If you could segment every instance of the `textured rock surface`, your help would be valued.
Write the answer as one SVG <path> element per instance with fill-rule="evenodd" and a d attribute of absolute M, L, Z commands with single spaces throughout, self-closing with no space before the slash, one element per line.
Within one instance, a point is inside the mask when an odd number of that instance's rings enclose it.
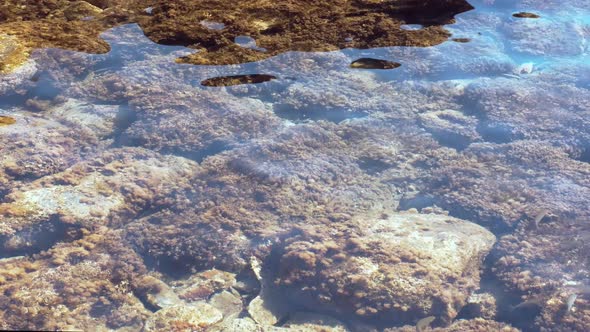
<path fill-rule="evenodd" d="M 162 331 L 164 330 L 171 331 L 189 331 L 204 330 L 218 322 L 223 318 L 222 313 L 214 307 L 205 303 L 197 303 L 190 305 L 184 305 L 174 306 L 159 310 L 147 320 L 142 330 L 148 332 Z"/>
<path fill-rule="evenodd" d="M 91 133 L 78 128 L 67 126 L 57 120 L 47 119 L 30 112 L 12 112 L 11 117 L 16 121 L 10 125 L 0 126 L 0 152 L 2 156 L 0 163 L 0 196 L 3 196 L 16 187 L 21 183 L 26 183 L 44 176 L 59 172 L 64 170 L 73 164 L 91 155 L 97 149 L 98 141 L 96 136 Z"/>
<path fill-rule="evenodd" d="M 32 259 L 28 257 L 0 261 L 0 324 L 8 329 L 25 330 L 43 330 L 70 329 L 95 330 L 100 327 L 114 329 L 125 326 L 139 330 L 150 313 L 131 291 L 136 277 L 147 272 L 140 257 L 123 244 L 118 233 L 102 228 L 91 234 L 86 230 L 79 231 L 81 239 L 66 243 L 60 244 Z"/>
<path fill-rule="evenodd" d="M 335 0 L 290 2 L 286 1 L 271 2 L 261 0 L 256 2 L 244 1 L 228 4 L 222 1 L 200 2 L 169 1 L 156 5 L 150 18 L 141 22 L 146 35 L 156 42 L 199 47 L 202 51 L 181 60 L 186 62 L 202 64 L 228 64 L 260 60 L 287 51 L 330 51 L 349 47 L 362 48 L 398 45 L 409 46 L 431 46 L 445 41 L 449 36 L 438 24 L 449 23 L 454 15 L 473 8 L 466 2 L 461 0 L 429 1 L 349 1 Z M 234 39 L 240 36 L 247 36 L 255 40 L 256 44 L 254 48 L 241 47 Z M 400 28 L 403 23 L 425 24 L 429 27 L 418 31 L 407 31 Z M 212 29 L 206 24 L 195 27 L 194 22 L 215 22 L 224 24 L 224 29 Z"/>
<path fill-rule="evenodd" d="M 450 35 L 439 25 L 451 23 L 454 15 L 473 8 L 465 0 L 423 1 L 406 1 L 394 0 L 383 2 L 357 0 L 351 2 L 340 0 L 304 1 L 239 1 L 229 4 L 223 1 L 150 1 L 146 0 L 92 1 L 47 0 L 25 3 L 15 0 L 8 0 L 0 9 L 0 33 L 15 36 L 18 43 L 24 45 L 19 55 L 4 57 L 1 69 L 11 69 L 16 64 L 26 59 L 27 49 L 38 47 L 57 47 L 87 52 L 106 53 L 109 49 L 108 43 L 98 37 L 98 32 L 125 23 L 139 22 L 148 37 L 158 43 L 190 46 L 201 50 L 197 55 L 181 58 L 182 62 L 201 64 L 229 64 L 256 61 L 288 51 L 328 51 L 351 47 L 363 48 L 399 45 L 410 46 L 431 46 L 445 41 Z M 405 31 L 400 26 L 405 23 L 425 24 L 429 26 L 419 31 Z M 256 46 L 252 47 L 237 44 L 235 38 L 246 35 L 256 41 Z"/>
<path fill-rule="evenodd" d="M 331 309 L 344 313 L 353 313 L 361 317 L 405 322 L 427 316 L 435 316 L 442 322 L 451 322 L 471 292 L 478 287 L 480 263 L 494 243 L 496 238 L 482 227 L 444 215 L 405 213 L 396 213 L 375 218 L 358 217 L 353 224 L 358 229 L 334 228 L 329 235 L 316 230 L 306 231 L 304 227 L 301 234 L 288 239 L 281 260 L 278 282 L 289 289 L 290 293 L 309 306 L 320 305 L 327 310 Z"/>
<path fill-rule="evenodd" d="M 148 208 L 162 205 L 173 191 L 182 188 L 182 184 L 198 169 L 197 165 L 189 160 L 157 155 L 150 151 L 141 149 L 120 149 L 107 152 L 89 161 L 77 164 L 65 171 L 36 181 L 11 192 L 0 207 L 3 220 L 0 232 L 4 240 L 4 251 L 20 251 L 39 246 L 35 239 L 41 241 L 46 231 L 67 232 L 66 229 L 84 227 L 92 228 L 102 225 L 113 225 L 124 223 L 126 219 Z"/>
<path fill-rule="evenodd" d="M 477 319 L 467 320 L 458 320 L 456 321 L 448 327 L 438 327 L 430 328 L 426 327 L 423 331 L 442 332 L 461 332 L 465 331 L 484 332 L 490 331 L 507 332 L 519 332 L 520 330 L 509 325 L 509 324 L 478 318 Z M 400 328 L 394 328 L 386 329 L 385 332 L 414 332 L 418 329 L 414 326 L 407 326 Z"/>
<path fill-rule="evenodd" d="M 0 76 L 0 239 L 0 329 L 142 330 L 146 322 L 190 330 L 198 320 L 214 331 L 409 331 L 429 320 L 434 331 L 514 331 L 506 322 L 524 330 L 585 331 L 590 324 L 588 301 L 588 202 L 590 183 L 589 87 L 587 0 L 472 1 L 479 8 L 457 16 L 457 23 L 440 28 L 453 16 L 441 10 L 423 27 L 417 17 L 390 15 L 394 1 L 332 1 L 246 2 L 198 1 L 47 1 L 0 4 L 0 57 L 14 64 L 35 44 L 109 53 L 92 55 L 57 49 L 34 50 L 29 61 L 11 74 Z M 209 78 L 264 74 L 277 78 L 258 85 L 202 86 Z M 391 71 L 350 68 L 351 62 L 366 57 L 402 64 Z M 500 240 L 486 260 L 481 285 L 478 278 L 482 258 L 493 240 L 489 233 L 456 217 L 481 225 L 495 233 Z M 173 62 L 219 63 L 265 59 L 259 62 L 226 66 L 190 66 Z M 439 44 L 429 48 L 393 47 L 364 49 L 384 42 L 405 45 Z M 540 19 L 514 18 L 513 12 L 538 12 Z M 454 222 L 432 228 L 423 218 Z M 265 316 L 277 302 L 286 306 L 280 313 Z M 112 29 L 98 36 L 101 29 L 127 22 L 140 22 Z M 258 19 L 272 16 L 274 25 L 265 28 Z M 170 317 L 174 311 L 186 313 L 182 322 Z M 310 48 L 329 52 L 280 52 Z M 179 46 L 155 44 L 143 34 L 144 29 L 152 39 Z M 196 314 L 195 305 L 208 309 L 209 315 Z M 204 5 L 228 10 L 203 12 Z M 296 29 L 279 31 L 288 20 Z M 449 36 L 461 42 L 442 43 Z"/>

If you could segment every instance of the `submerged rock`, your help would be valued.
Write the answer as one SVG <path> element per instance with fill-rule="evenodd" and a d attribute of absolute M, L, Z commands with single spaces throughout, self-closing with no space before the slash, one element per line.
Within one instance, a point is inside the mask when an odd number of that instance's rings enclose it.
<path fill-rule="evenodd" d="M 400 67 L 402 64 L 385 60 L 368 58 L 361 58 L 352 62 L 350 65 L 351 68 L 360 69 L 394 69 Z"/>
<path fill-rule="evenodd" d="M 12 71 L 17 67 L 26 61 L 28 57 L 28 53 L 19 40 L 15 37 L 10 35 L 4 34 L 0 34 L 0 74 L 6 74 Z"/>
<path fill-rule="evenodd" d="M 354 314 L 358 317 L 379 319 L 385 321 L 408 322 L 427 316 L 435 316 L 438 322 L 449 323 L 465 303 L 471 292 L 478 288 L 480 263 L 495 242 L 495 237 L 485 229 L 472 223 L 443 215 L 406 213 L 394 213 L 375 218 L 369 216 L 356 218 L 353 223 L 357 228 L 346 233 L 334 229 L 328 234 L 319 229 L 302 227 L 302 233 L 287 240 L 283 255 L 280 260 L 280 271 L 276 281 L 286 288 L 293 299 L 311 308 L 317 306 L 343 314 Z"/>
<path fill-rule="evenodd" d="M 512 294 L 520 296 L 520 303 L 514 303 L 514 309 L 500 308 L 506 316 L 514 319 L 515 325 L 524 329 L 547 329 L 548 331 L 583 330 L 590 324 L 590 286 L 584 276 L 590 272 L 590 228 L 585 218 L 570 218 L 566 213 L 542 219 L 536 229 L 531 221 L 521 223 L 515 232 L 500 239 L 494 256 L 492 273 Z M 574 297 L 575 304 L 567 304 L 573 294 L 578 296 Z"/>
<path fill-rule="evenodd" d="M 78 239 L 69 243 L 62 243 L 36 256 L 34 260 L 29 257 L 24 257 L 0 262 L 0 325 L 3 329 L 14 330 L 102 330 L 123 328 L 139 330 L 150 313 L 132 292 L 135 279 L 147 272 L 141 258 L 122 242 L 118 232 L 103 228 L 91 234 L 86 230 L 79 232 Z"/>
<path fill-rule="evenodd" d="M 520 18 L 539 18 L 541 17 L 537 14 L 526 12 L 521 12 L 513 14 L 513 17 Z"/>
<path fill-rule="evenodd" d="M 270 81 L 276 79 L 276 77 L 272 75 L 264 74 L 251 74 L 247 75 L 239 75 L 229 76 L 210 78 L 205 80 L 201 82 L 201 85 L 211 87 L 230 86 L 244 84 L 257 84 Z"/>
<path fill-rule="evenodd" d="M 399 45 L 430 46 L 444 42 L 450 35 L 440 26 L 452 22 L 454 15 L 474 8 L 463 0 L 412 2 L 394 0 L 376 3 L 359 0 L 350 3 L 340 0 L 307 1 L 294 3 L 289 1 L 262 2 L 237 1 L 230 5 L 222 1 L 204 2 L 198 1 L 112 1 L 99 3 L 82 1 L 48 0 L 21 7 L 18 1 L 10 0 L 0 11 L 0 33 L 11 34 L 24 46 L 12 60 L 3 63 L 7 70 L 26 59 L 30 48 L 57 47 L 87 52 L 106 53 L 110 48 L 96 33 L 121 24 L 138 22 L 149 38 L 159 43 L 187 46 L 202 49 L 197 53 L 179 59 L 183 62 L 202 64 L 231 64 L 261 60 L 288 51 L 329 51 L 348 47 L 365 48 Z M 405 20 L 429 26 L 418 31 L 408 31 L 401 28 Z M 236 37 L 246 36 L 255 41 L 257 46 L 253 48 L 235 43 Z M 325 20 L 323 15 L 329 15 L 331 20 Z M 204 24 L 200 22 L 212 22 L 218 25 Z"/>
<path fill-rule="evenodd" d="M 169 307 L 160 310 L 155 313 L 146 321 L 142 331 L 148 332 L 167 331 L 197 331 L 204 330 L 222 320 L 223 316 L 221 312 L 211 305 L 202 302 L 198 302 L 191 305 L 181 305 Z"/>
<path fill-rule="evenodd" d="M 0 125 L 0 178 L 0 197 L 15 189 L 18 185 L 30 182 L 44 176 L 60 172 L 89 156 L 102 147 L 96 136 L 92 133 L 77 127 L 65 125 L 54 119 L 48 119 L 33 113 L 11 110 L 10 115 L 2 116 L 3 122 L 7 122 L 11 125 Z"/>
<path fill-rule="evenodd" d="M 419 330 L 414 326 L 406 326 L 398 328 L 388 328 L 383 331 L 385 332 L 459 332 L 470 331 L 485 332 L 489 331 L 502 332 L 518 332 L 522 331 L 506 323 L 483 319 L 481 318 L 466 320 L 462 319 L 454 321 L 449 327 L 435 327 Z"/>
<path fill-rule="evenodd" d="M 157 200 L 167 199 L 170 194 L 183 186 L 183 181 L 187 181 L 198 168 L 194 162 L 174 157 L 161 156 L 142 149 L 119 149 L 106 152 L 96 158 L 80 163 L 65 171 L 33 182 L 11 192 L 0 206 L 0 213 L 3 219 L 0 229 L 0 236 L 19 238 L 25 236 L 26 241 L 4 241 L 4 250 L 24 250 L 24 246 L 33 248 L 37 246 L 36 239 L 46 238 L 47 227 L 61 229 L 85 227 L 92 228 L 109 224 L 114 225 L 149 207 L 153 207 Z"/>
<path fill-rule="evenodd" d="M 364 48 L 399 45 L 430 46 L 444 42 L 450 35 L 439 25 L 451 22 L 454 15 L 473 8 L 464 0 L 414 2 L 394 1 L 370 2 L 360 0 L 349 2 L 341 0 L 325 0 L 321 1 L 298 1 L 256 2 L 238 1 L 229 5 L 220 0 L 207 3 L 179 1 L 167 1 L 154 6 L 153 15 L 140 22 L 147 36 L 158 43 L 198 47 L 201 51 L 182 58 L 179 61 L 197 64 L 231 64 L 261 60 L 288 51 L 330 51 L 349 47 Z M 237 36 L 247 36 L 256 42 L 257 48 L 245 48 L 234 42 Z M 419 31 L 408 31 L 401 28 L 405 20 L 429 26 Z M 215 29 L 193 24 L 204 20 L 224 23 L 224 29 Z"/>
<path fill-rule="evenodd" d="M 288 320 L 281 326 L 285 328 L 285 332 L 291 331 L 312 332 L 318 332 L 322 331 L 329 332 L 348 332 L 349 330 L 343 323 L 331 317 L 318 314 L 300 312 L 290 315 Z"/>

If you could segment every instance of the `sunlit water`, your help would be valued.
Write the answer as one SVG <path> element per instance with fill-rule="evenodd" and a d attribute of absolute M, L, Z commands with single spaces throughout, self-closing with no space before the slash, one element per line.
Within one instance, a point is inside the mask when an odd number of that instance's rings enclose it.
<path fill-rule="evenodd" d="M 308 175 L 329 178 L 335 188 L 317 193 L 344 206 L 343 213 L 368 213 L 375 205 L 399 210 L 435 208 L 491 229 L 499 241 L 484 262 L 481 290 L 495 295 L 499 313 L 493 318 L 526 330 L 583 330 L 590 308 L 589 294 L 590 185 L 590 1 L 470 1 L 476 9 L 456 16 L 457 22 L 446 27 L 453 34 L 448 42 L 429 48 L 394 47 L 314 53 L 288 52 L 260 62 L 228 66 L 198 66 L 174 63 L 176 59 L 196 51 L 187 48 L 157 45 L 145 37 L 137 24 L 117 27 L 101 35 L 111 46 L 109 54 L 93 55 L 55 49 L 36 50 L 32 56 L 35 74 L 0 96 L 0 115 L 17 119 L 14 125 L 0 126 L 3 158 L 23 151 L 34 155 L 18 165 L 33 170 L 14 174 L 0 189 L 5 203 L 15 199 L 11 192 L 25 191 L 35 181 L 96 157 L 104 151 L 126 147 L 139 147 L 200 163 L 213 170 L 218 160 L 227 160 L 234 171 L 249 175 L 253 182 L 236 182 L 207 173 L 202 180 L 220 193 L 210 194 L 207 189 L 195 188 L 182 195 L 173 189 L 119 217 L 113 224 L 129 233 L 126 238 L 138 250 L 150 269 L 160 272 L 167 281 L 184 278 L 201 265 L 190 263 L 190 252 L 180 252 L 176 258 L 153 255 L 134 238 L 143 231 L 126 227 L 145 217 L 169 210 L 181 216 L 188 205 L 177 201 L 194 199 L 195 212 L 206 210 L 200 202 L 222 200 L 225 190 L 237 199 L 222 204 L 240 204 L 240 185 L 262 187 L 243 191 L 255 197 L 244 217 L 226 216 L 235 223 L 246 222 L 252 213 L 278 220 L 267 232 L 286 236 L 276 229 L 303 219 L 286 206 L 283 211 L 266 201 L 268 181 L 297 184 Z M 34 246 L 6 246 L 0 257 L 35 254 L 64 240 L 59 226 L 42 235 L 32 234 Z M 364 57 L 401 63 L 399 68 L 383 70 L 351 68 L 350 63 Z M 272 246 L 274 238 L 261 230 L 248 231 L 261 233 L 249 243 L 253 247 Z M 73 150 L 44 151 L 69 133 L 78 143 L 67 142 Z M 243 85 L 207 86 L 207 80 L 231 76 Z M 335 316 L 346 321 L 346 315 L 285 300 L 290 305 Z M 554 314 L 547 303 L 557 302 L 568 309 L 559 320 L 547 318 Z M 396 322 L 366 319 L 362 323 L 382 327 L 402 325 Z M 255 41 L 245 35 L 235 39 L 242 47 L 257 48 Z M 303 194 L 298 190 L 291 204 L 313 204 Z M 228 268 L 218 256 L 202 266 Z M 538 14 L 539 19 L 517 18 L 512 14 L 523 11 Z M 473 306 L 465 306 L 458 318 L 473 318 Z M 238 251 L 228 239 L 228 251 L 217 256 L 234 255 Z M 52 164 L 48 172 L 34 170 L 39 163 Z M 287 149 L 302 142 L 312 150 Z M 413 157 L 395 159 L 392 149 Z M 98 141 L 84 142 L 86 135 L 96 137 Z M 539 246 L 539 256 L 526 249 Z M 21 147 L 10 147 L 12 140 L 18 140 Z M 348 322 L 353 330 L 365 327 Z M 347 146 L 347 137 L 359 147 Z M 528 271 L 524 277 L 510 271 Z M 217 241 L 225 241 L 227 228 Z M 575 294 L 571 309 L 566 302 Z M 519 259 L 511 266 L 506 259 Z M 416 25 L 408 25 L 407 29 L 421 29 Z M 32 149 L 18 150 L 28 143 Z"/>

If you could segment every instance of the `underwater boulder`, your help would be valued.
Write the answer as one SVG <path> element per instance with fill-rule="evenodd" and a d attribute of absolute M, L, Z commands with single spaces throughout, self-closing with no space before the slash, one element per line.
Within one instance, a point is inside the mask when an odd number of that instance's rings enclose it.
<path fill-rule="evenodd" d="M 385 213 L 378 217 L 368 216 L 356 218 L 352 223 L 358 228 L 346 230 L 337 229 L 326 230 L 302 227 L 300 235 L 287 239 L 280 261 L 276 282 L 284 288 L 290 299 L 309 308 L 320 308 L 343 315 L 352 315 L 362 319 L 377 319 L 384 322 L 411 322 L 427 316 L 434 316 L 438 324 L 447 324 L 451 322 L 473 291 L 478 288 L 480 265 L 495 241 L 495 236 L 485 229 L 473 223 L 444 215 L 409 213 Z"/>

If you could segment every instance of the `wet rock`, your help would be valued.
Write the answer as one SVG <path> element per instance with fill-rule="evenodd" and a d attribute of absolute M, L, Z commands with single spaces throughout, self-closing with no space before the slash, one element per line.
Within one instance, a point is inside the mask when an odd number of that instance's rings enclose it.
<path fill-rule="evenodd" d="M 474 220 L 500 232 L 505 232 L 522 221 L 532 221 L 541 209 L 547 209 L 558 216 L 588 216 L 587 209 L 580 208 L 583 204 L 580 198 L 588 195 L 586 175 L 590 170 L 582 163 L 572 163 L 564 150 L 549 145 L 545 142 L 522 140 L 510 144 L 498 145 L 490 143 L 475 143 L 465 150 L 464 158 L 458 158 L 452 161 L 442 161 L 439 169 L 433 172 L 433 198 L 436 204 L 450 211 L 450 215 L 461 216 Z M 561 194 L 557 196 L 552 191 L 557 189 Z M 501 174 L 496 172 L 502 168 Z"/>
<path fill-rule="evenodd" d="M 125 328 L 139 330 L 150 313 L 132 293 L 132 288 L 135 278 L 147 272 L 141 259 L 121 241 L 120 234 L 103 228 L 95 233 L 84 232 L 84 237 L 70 243 L 62 243 L 36 256 L 34 260 L 27 257 L 0 262 L 0 318 L 4 328 L 11 330 L 88 330 Z"/>
<path fill-rule="evenodd" d="M 165 200 L 171 192 L 180 188 L 198 168 L 196 164 L 186 159 L 159 155 L 147 150 L 137 149 L 119 149 L 106 152 L 92 160 L 77 164 L 66 171 L 38 180 L 10 193 L 6 198 L 6 202 L 0 205 L 0 211 L 4 217 L 0 233 L 4 236 L 22 236 L 21 232 L 30 233 L 48 223 L 56 223 L 66 228 L 82 226 L 92 228 L 100 225 L 122 223 L 130 216 L 156 204 L 158 200 Z M 35 241 L 31 241 L 30 246 L 35 246 Z M 29 237 L 36 238 L 29 233 Z"/>
<path fill-rule="evenodd" d="M 345 332 L 349 331 L 343 323 L 331 317 L 317 314 L 298 312 L 290 315 L 288 320 L 281 326 L 287 331 L 317 332 L 321 331 L 332 332 Z"/>
<path fill-rule="evenodd" d="M 281 260 L 277 282 L 288 290 L 294 300 L 311 307 L 318 306 L 344 314 L 353 314 L 362 318 L 375 318 L 391 321 L 409 321 L 432 315 L 446 324 L 453 319 L 472 291 L 478 287 L 479 275 L 479 265 L 495 241 L 495 237 L 483 228 L 465 221 L 442 215 L 424 215 L 413 213 L 394 213 L 376 217 L 358 217 L 353 224 L 359 228 L 340 235 L 335 228 L 329 235 L 317 230 L 302 231 L 301 235 L 288 239 Z"/>
<path fill-rule="evenodd" d="M 394 69 L 400 67 L 402 64 L 398 63 L 385 60 L 368 58 L 361 58 L 352 62 L 350 65 L 351 68 L 360 69 Z"/>
<path fill-rule="evenodd" d="M 583 220 L 569 219 L 560 215 L 558 219 L 548 218 L 540 223 L 538 228 L 531 227 L 530 223 L 524 223 L 519 226 L 515 233 L 501 238 L 494 256 L 493 273 L 511 293 L 521 296 L 520 303 L 514 304 L 517 311 L 511 310 L 506 315 L 514 321 L 514 325 L 524 328 L 545 328 L 551 331 L 569 329 L 576 330 L 590 323 L 589 318 L 588 285 L 580 282 L 590 269 L 589 252 L 590 229 Z M 579 294 L 572 305 L 578 307 L 568 309 L 567 299 L 573 294 Z"/>
<path fill-rule="evenodd" d="M 223 317 L 222 313 L 211 305 L 202 302 L 198 302 L 190 305 L 181 305 L 169 307 L 160 310 L 153 314 L 145 323 L 142 331 L 161 331 L 165 330 L 170 331 L 192 331 L 205 329 L 221 321 Z"/>
<path fill-rule="evenodd" d="M 476 318 L 480 317 L 489 320 L 493 320 L 496 318 L 497 310 L 497 306 L 495 297 L 489 293 L 474 293 L 467 299 L 467 303 L 465 307 L 461 310 L 461 316 L 468 318 Z"/>
<path fill-rule="evenodd" d="M 430 1 L 426 3 L 401 3 L 394 1 L 383 3 L 373 3 L 365 10 L 366 3 L 360 0 L 344 7 L 341 0 L 327 0 L 321 3 L 276 3 L 252 4 L 246 1 L 238 2 L 229 7 L 223 2 L 210 3 L 206 6 L 197 1 L 158 1 L 150 3 L 149 9 L 146 13 L 146 4 L 140 1 L 95 3 L 101 8 L 84 1 L 46 0 L 22 8 L 16 0 L 11 0 L 0 11 L 0 33 L 10 33 L 23 42 L 25 50 L 42 47 L 57 47 L 95 53 L 105 53 L 110 49 L 105 42 L 97 37 L 97 32 L 125 23 L 139 22 L 148 37 L 159 43 L 199 47 L 205 47 L 200 52 L 181 58 L 183 62 L 203 64 L 231 64 L 261 60 L 288 51 L 328 51 L 348 47 L 364 48 L 397 45 L 431 46 L 443 42 L 450 36 L 440 25 L 452 22 L 453 15 L 473 8 L 464 0 Z M 419 24 L 428 24 L 427 28 L 416 31 L 407 31 L 401 28 L 405 20 L 415 20 L 419 17 Z M 257 47 L 252 49 L 234 42 L 237 36 L 248 36 L 257 42 Z M 224 29 L 210 29 L 203 21 L 217 22 L 223 24 Z M 330 13 L 331 20 L 322 20 L 318 12 Z M 310 6 L 323 10 L 312 10 Z"/>
<path fill-rule="evenodd" d="M 449 327 L 434 327 L 422 331 L 443 332 L 452 332 L 475 331 L 488 331 L 511 332 L 519 332 L 520 330 L 506 323 L 491 320 L 487 320 L 480 318 L 475 318 L 477 319 L 463 320 L 463 319 L 454 321 Z M 385 332 L 414 332 L 418 331 L 415 326 L 405 326 L 398 328 L 388 328 L 383 331 Z"/>
<path fill-rule="evenodd" d="M 63 9 L 63 14 L 66 19 L 70 21 L 79 20 L 89 20 L 102 13 L 103 11 L 102 9 L 91 4 L 85 1 L 73 1 Z"/>
<path fill-rule="evenodd" d="M 74 123 L 93 132 L 98 138 L 105 138 L 113 134 L 116 129 L 119 114 L 123 113 L 117 105 L 107 105 L 91 104 L 82 101 L 69 99 L 63 103 L 49 108 L 45 113 L 48 117 L 60 119 L 67 123 Z"/>
<path fill-rule="evenodd" d="M 207 79 L 201 82 L 201 85 L 210 87 L 229 86 L 244 84 L 257 84 L 270 81 L 276 79 L 276 77 L 272 75 L 262 74 L 251 74 L 247 75 L 240 75 L 230 76 L 218 77 Z"/>
<path fill-rule="evenodd" d="M 0 34 L 0 74 L 6 74 L 11 72 L 17 67 L 27 61 L 28 53 L 19 40 L 15 37 L 10 35 L 4 34 Z"/>
<path fill-rule="evenodd" d="M 480 140 L 480 136 L 476 129 L 479 120 L 472 116 L 467 116 L 461 112 L 454 110 L 442 110 L 440 111 L 429 112 L 418 115 L 423 127 L 433 134 L 433 135 L 442 145 L 460 149 L 466 148 L 471 142 Z"/>
<path fill-rule="evenodd" d="M 229 290 L 236 284 L 235 274 L 229 272 L 213 269 L 197 273 L 183 280 L 179 280 L 172 283 L 176 290 L 176 291 L 182 299 L 188 302 L 203 300 L 209 298 L 212 294 Z"/>
<path fill-rule="evenodd" d="M 221 311 L 224 317 L 235 317 L 243 311 L 243 303 L 241 297 L 233 293 L 226 291 L 221 291 L 223 292 L 213 295 L 209 301 L 209 305 L 210 304 Z"/>
<path fill-rule="evenodd" d="M 147 36 L 158 43 L 201 47 L 200 52 L 181 58 L 180 61 L 198 64 L 231 64 L 261 60 L 288 51 L 330 51 L 348 47 L 362 48 L 401 45 L 429 46 L 445 41 L 448 35 L 439 25 L 450 22 L 455 14 L 472 8 L 466 1 L 450 0 L 443 3 L 432 1 L 425 3 L 373 2 L 369 5 L 364 1 L 355 1 L 346 5 L 341 0 L 329 0 L 320 2 L 290 3 L 260 3 L 238 2 L 229 7 L 220 1 L 206 6 L 197 2 L 168 1 L 154 6 L 153 13 L 148 19 L 140 22 Z M 407 31 L 401 28 L 405 17 L 417 23 L 429 24 L 429 27 L 418 31 Z M 257 49 L 245 48 L 233 42 L 237 36 L 247 36 L 256 41 Z M 224 29 L 210 29 L 205 26 L 195 26 L 192 22 L 200 22 L 204 20 L 223 23 Z M 330 20 L 321 20 L 317 13 L 330 16 Z M 219 11 L 211 10 L 219 7 Z M 419 10 L 420 15 L 414 15 Z"/>
<path fill-rule="evenodd" d="M 172 209 L 159 212 L 130 224 L 128 228 L 128 239 L 137 245 L 138 250 L 160 263 L 161 269 L 171 272 L 188 274 L 192 271 L 214 267 L 238 273 L 246 268 L 252 255 L 262 258 L 266 257 L 277 236 L 290 233 L 297 224 L 309 222 L 327 224 L 346 220 L 352 215 L 360 212 L 369 211 L 381 206 L 394 207 L 398 201 L 390 188 L 365 172 L 352 156 L 386 159 L 396 159 L 395 137 L 381 141 L 375 141 L 362 135 L 356 135 L 357 128 L 340 128 L 332 124 L 324 123 L 320 125 L 308 125 L 286 128 L 271 138 L 259 140 L 252 144 L 207 158 L 201 165 L 206 171 L 197 175 L 191 192 Z M 339 154 L 344 149 L 351 152 L 346 156 Z M 218 255 L 221 249 L 225 255 Z"/>
<path fill-rule="evenodd" d="M 33 84 L 32 83 L 31 79 L 34 78 L 37 68 L 35 61 L 30 60 L 17 67 L 19 68 L 14 69 L 9 73 L 0 73 L 0 93 L 6 97 L 10 96 L 16 98 L 23 98 L 18 93 L 22 93 L 22 89 L 24 89 Z"/>
<path fill-rule="evenodd" d="M 536 322 L 536 327 L 545 329 L 548 331 L 559 331 L 570 330 L 574 331 L 583 330 L 590 324 L 590 292 L 586 289 L 573 287 L 563 289 L 553 294 L 546 302 Z M 575 294 L 575 300 L 572 294 Z M 571 299 L 574 299 L 572 303 Z"/>
<path fill-rule="evenodd" d="M 214 90 L 194 93 L 194 88 L 187 89 L 185 85 L 178 90 L 141 95 L 131 101 L 131 109 L 137 116 L 138 120 L 133 123 L 124 131 L 119 139 L 119 143 L 123 145 L 139 146 L 185 157 L 199 162 L 210 156 L 231 148 L 232 144 L 260 137 L 281 126 L 278 120 L 267 106 L 259 100 L 251 98 L 237 98 L 225 92 Z"/>
<path fill-rule="evenodd" d="M 95 152 L 100 146 L 95 135 L 80 128 L 65 125 L 55 120 L 50 120 L 32 113 L 11 111 L 8 116 L 11 120 L 5 120 L 13 123 L 9 125 L 0 125 L 0 152 L 2 156 L 0 163 L 0 196 L 16 188 L 18 183 L 26 183 L 37 179 L 41 177 L 63 171 L 70 166 Z"/>
<path fill-rule="evenodd" d="M 521 12 L 513 14 L 513 17 L 520 18 L 539 18 L 541 17 L 537 14 L 526 12 Z"/>
<path fill-rule="evenodd" d="M 210 328 L 211 332 L 240 332 L 244 331 L 263 332 L 265 329 L 249 318 L 238 318 L 224 321 Z"/>
<path fill-rule="evenodd" d="M 248 312 L 250 316 L 253 320 L 259 324 L 264 325 L 273 325 L 277 324 L 282 317 L 275 313 L 274 307 L 266 301 L 265 302 L 264 298 L 268 298 L 268 295 L 264 294 L 264 297 L 260 296 L 256 297 L 249 303 L 248 308 Z"/>
<path fill-rule="evenodd" d="M 152 308 L 159 310 L 160 309 L 177 305 L 182 304 L 182 302 L 172 288 L 162 281 L 151 276 L 146 276 L 139 281 L 136 291 L 137 292 L 145 293 L 144 296 L 147 303 Z"/>
<path fill-rule="evenodd" d="M 276 324 L 285 317 L 287 316 L 287 306 L 284 300 L 276 296 L 276 288 L 274 284 L 272 284 L 268 277 L 268 271 L 263 271 L 259 261 L 253 257 L 250 259 L 251 268 L 259 281 L 261 285 L 261 289 L 259 295 L 250 302 L 247 309 L 250 316 L 256 322 L 261 325 L 272 326 Z"/>

